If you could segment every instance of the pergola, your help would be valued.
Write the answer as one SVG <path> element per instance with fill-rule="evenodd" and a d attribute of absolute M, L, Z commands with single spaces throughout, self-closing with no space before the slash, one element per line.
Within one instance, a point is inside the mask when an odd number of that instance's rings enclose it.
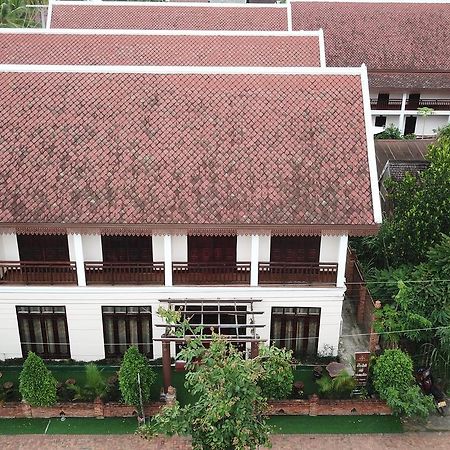
<path fill-rule="evenodd" d="M 157 324 L 156 327 L 164 327 L 166 330 L 162 337 L 153 340 L 162 342 L 162 352 L 163 374 L 164 392 L 167 393 L 168 388 L 171 384 L 171 360 L 170 343 L 184 344 L 193 337 L 200 337 L 203 343 L 211 342 L 213 333 L 223 336 L 228 342 L 238 344 L 250 343 L 251 347 L 250 356 L 253 358 L 258 356 L 260 342 L 265 342 L 265 339 L 261 339 L 255 330 L 262 328 L 266 325 L 255 323 L 255 316 L 263 314 L 263 311 L 254 311 L 254 304 L 263 300 L 250 298 L 250 299 L 180 299 L 159 300 L 162 303 L 167 303 L 181 313 L 182 318 L 188 318 L 200 314 L 200 322 L 192 325 L 196 328 L 201 327 L 200 335 L 188 335 L 178 336 L 174 334 L 176 330 L 182 328 L 183 324 Z M 217 323 L 204 323 L 204 314 L 217 314 Z M 235 324 L 221 323 L 220 317 L 225 314 L 234 316 Z M 245 317 L 244 321 L 239 322 L 239 317 Z M 240 334 L 240 330 L 245 330 L 244 334 Z"/>

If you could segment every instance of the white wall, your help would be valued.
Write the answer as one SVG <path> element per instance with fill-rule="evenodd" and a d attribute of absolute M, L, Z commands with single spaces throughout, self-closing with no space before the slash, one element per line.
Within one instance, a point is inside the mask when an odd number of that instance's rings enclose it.
<path fill-rule="evenodd" d="M 236 256 L 237 262 L 249 262 L 251 259 L 251 236 L 249 235 L 238 235 L 237 238 L 237 245 Z"/>
<path fill-rule="evenodd" d="M 83 251 L 85 261 L 94 262 L 99 262 L 103 261 L 102 243 L 101 239 L 101 235 L 82 235 L 82 239 Z"/>
<path fill-rule="evenodd" d="M 172 235 L 172 261 L 181 262 L 188 262 L 188 250 L 187 235 Z"/>
<path fill-rule="evenodd" d="M 160 235 L 154 235 L 156 236 L 152 236 L 152 245 L 153 261 L 156 262 L 163 262 L 164 260 L 164 236 Z"/>
<path fill-rule="evenodd" d="M 0 320 L 1 324 L 0 329 L 0 359 L 4 360 L 10 358 L 22 357 L 18 324 L 15 306 L 16 304 L 20 304 L 20 299 L 17 297 L 17 302 L 12 302 L 5 303 L 0 300 Z"/>
<path fill-rule="evenodd" d="M 337 263 L 339 258 L 339 248 L 340 236 L 321 236 L 319 262 L 328 263 Z"/>
<path fill-rule="evenodd" d="M 160 300 L 169 299 L 214 299 L 229 300 L 232 305 L 234 299 L 262 299 L 262 302 L 254 303 L 255 310 L 264 311 L 265 315 L 256 315 L 256 323 L 266 324 L 258 332 L 262 338 L 270 340 L 270 315 L 272 306 L 321 307 L 321 323 L 319 335 L 319 350 L 325 343 L 337 350 L 339 337 L 342 303 L 345 289 L 336 288 L 288 287 L 180 287 L 89 287 L 80 288 L 74 287 L 43 287 L 5 286 L 0 289 L 0 320 L 2 324 L 0 328 L 0 357 L 5 358 L 21 357 L 21 352 L 15 307 L 17 305 L 55 306 L 62 305 L 66 307 L 71 352 L 73 359 L 84 360 L 92 360 L 104 358 L 103 329 L 101 311 L 101 306 L 151 306 L 153 316 L 153 338 L 160 337 L 164 329 L 155 326 L 163 320 L 156 316 L 156 311 L 161 304 Z M 161 357 L 161 344 L 157 342 L 154 345 L 154 358 Z"/>
<path fill-rule="evenodd" d="M 5 261 L 20 261 L 17 239 L 16 234 L 0 234 L 0 260 Z"/>
<path fill-rule="evenodd" d="M 425 118 L 421 116 L 417 117 L 416 127 L 415 134 L 418 135 L 434 135 L 437 129 L 446 126 L 448 122 L 448 116 L 443 116 L 432 115 Z"/>
<path fill-rule="evenodd" d="M 271 237 L 270 235 L 260 235 L 259 238 L 259 261 L 262 262 L 270 262 Z"/>

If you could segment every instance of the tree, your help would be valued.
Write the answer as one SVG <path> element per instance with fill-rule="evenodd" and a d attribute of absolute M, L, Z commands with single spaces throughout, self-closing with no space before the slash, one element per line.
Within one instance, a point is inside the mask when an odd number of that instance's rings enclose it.
<path fill-rule="evenodd" d="M 53 376 L 49 369 L 45 365 L 43 361 L 39 356 L 32 352 L 29 352 L 19 377 L 19 390 L 24 400 L 28 402 L 32 406 L 50 406 L 56 403 L 57 380 Z"/>
<path fill-rule="evenodd" d="M 419 387 L 415 384 L 413 375 L 413 364 L 410 356 L 398 349 L 391 349 L 384 352 L 376 361 L 373 373 L 375 389 L 383 400 L 390 406 L 395 414 L 408 417 L 413 416 L 427 417 L 429 413 L 433 408 L 433 401 L 431 397 L 422 394 Z"/>
<path fill-rule="evenodd" d="M 0 0 L 0 28 L 12 28 L 35 27 L 39 25 L 34 21 L 35 10 L 26 6 L 36 2 L 25 0 Z"/>
<path fill-rule="evenodd" d="M 132 346 L 125 352 L 119 371 L 119 386 L 123 399 L 125 403 L 137 407 L 141 414 L 141 400 L 144 404 L 150 399 L 151 387 L 156 377 L 153 371 L 149 365 L 148 359 L 138 351 L 136 347 Z"/>
<path fill-rule="evenodd" d="M 292 351 L 278 348 L 274 346 L 269 347 L 261 344 L 260 349 L 260 355 L 264 372 L 260 382 L 261 389 L 264 396 L 270 399 L 285 399 L 291 394 L 294 380 L 294 373 L 291 365 L 292 357 Z"/>
<path fill-rule="evenodd" d="M 384 218 L 380 231 L 377 236 L 362 239 L 357 245 L 358 254 L 370 260 L 372 254 L 374 264 L 380 268 L 398 267 L 406 263 L 414 265 L 426 260 L 427 251 L 441 241 L 442 233 L 450 234 L 450 126 L 446 126 L 440 133 L 435 143 L 429 146 L 427 156 L 429 167 L 417 176 L 408 174 L 399 182 L 391 180 L 386 186 L 394 207 L 393 213 L 389 216 Z"/>
<path fill-rule="evenodd" d="M 209 348 L 205 348 L 196 333 L 184 321 L 183 333 L 188 330 L 195 336 L 186 339 L 187 344 L 177 357 L 186 361 L 186 387 L 196 399 L 195 403 L 181 407 L 176 401 L 174 405 L 164 407 L 161 413 L 152 419 L 150 424 L 141 428 L 141 435 L 148 438 L 156 434 L 191 434 L 193 443 L 193 448 L 197 450 L 224 450 L 255 449 L 260 445 L 270 445 L 269 436 L 270 428 L 267 424 L 265 415 L 266 403 L 259 386 L 264 373 L 262 358 L 248 359 L 222 336 L 213 335 Z M 167 321 L 168 315 L 160 311 Z M 174 319 L 173 310 L 169 316 Z"/>

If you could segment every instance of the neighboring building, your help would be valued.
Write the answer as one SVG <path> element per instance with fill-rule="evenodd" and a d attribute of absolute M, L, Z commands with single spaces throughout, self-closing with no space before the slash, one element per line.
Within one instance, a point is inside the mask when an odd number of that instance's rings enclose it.
<path fill-rule="evenodd" d="M 175 67 L 121 66 L 5 65 L 0 66 L 1 149 L 0 186 L 2 201 L 0 205 L 0 358 L 14 358 L 33 350 L 45 357 L 92 360 L 121 355 L 128 344 L 135 344 L 152 358 L 160 357 L 162 328 L 156 311 L 160 305 L 175 304 L 188 310 L 194 320 L 238 337 L 251 331 L 265 340 L 293 349 L 300 356 L 329 348 L 336 354 L 339 340 L 348 236 L 375 234 L 381 220 L 373 138 L 370 121 L 370 102 L 365 68 Z"/>
<path fill-rule="evenodd" d="M 287 5 L 270 4 L 200 3 L 195 4 L 170 2 L 127 2 L 105 1 L 98 2 L 70 1 L 50 1 L 47 22 L 47 28 L 78 29 L 130 29 L 153 30 L 219 30 L 242 31 L 287 31 Z"/>
<path fill-rule="evenodd" d="M 447 125 L 450 121 L 450 2 L 446 0 L 374 1 L 370 0 L 304 1 L 292 1 L 292 29 L 324 29 L 327 66 L 358 66 L 364 63 L 368 66 L 373 125 L 380 126 L 395 124 L 404 134 L 433 135 L 438 128 Z M 420 107 L 429 107 L 435 110 L 432 116 L 424 119 L 416 110 Z"/>
<path fill-rule="evenodd" d="M 387 196 L 387 192 L 384 184 L 386 180 L 392 178 L 398 181 L 402 179 L 407 172 L 416 175 L 427 168 L 429 164 L 425 159 L 428 147 L 434 141 L 421 139 L 407 140 L 377 140 L 375 142 L 375 148 L 381 203 L 384 210 L 389 210 L 391 206 L 388 201 Z"/>
<path fill-rule="evenodd" d="M 289 33 L 285 32 L 249 32 L 245 34 L 241 32 L 228 33 L 201 31 L 186 31 L 182 32 L 166 30 L 164 34 L 148 31 L 133 32 L 125 30 L 120 32 L 113 30 L 99 32 L 95 30 L 80 31 L 76 30 L 30 29 L 0 29 L 0 64 L 79 65 L 193 66 L 233 66 L 316 67 L 325 64 L 325 55 L 323 49 L 323 33 L 318 31 Z"/>

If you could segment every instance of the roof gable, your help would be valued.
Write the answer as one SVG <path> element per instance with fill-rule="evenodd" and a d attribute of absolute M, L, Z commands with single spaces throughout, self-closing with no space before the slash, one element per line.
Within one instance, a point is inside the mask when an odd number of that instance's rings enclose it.
<path fill-rule="evenodd" d="M 341 225 L 351 227 L 374 225 L 360 76 L 339 74 L 205 73 L 192 74 L 122 73 L 10 73 L 0 74 L 3 91 L 0 107 L 4 113 L 0 119 L 1 147 L 5 163 L 1 169 L 0 189 L 5 193 L 0 210 L 0 222 L 11 223 L 213 224 L 220 225 Z"/>

